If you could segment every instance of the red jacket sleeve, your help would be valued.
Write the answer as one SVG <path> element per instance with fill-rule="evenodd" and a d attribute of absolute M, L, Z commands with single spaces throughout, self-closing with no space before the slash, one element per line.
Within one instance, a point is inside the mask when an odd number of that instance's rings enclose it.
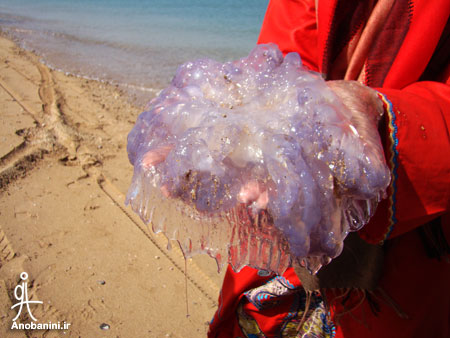
<path fill-rule="evenodd" d="M 385 145 L 385 153 L 387 162 L 391 169 L 392 181 L 388 191 L 388 199 L 381 203 L 374 218 L 360 233 L 362 237 L 371 242 L 376 242 L 397 236 L 425 223 L 442 214 L 449 213 L 450 206 L 450 84 L 436 82 L 416 82 L 401 90 L 395 89 L 378 88 L 377 90 L 385 95 L 387 102 Z M 380 228 L 380 223 L 386 224 Z"/>

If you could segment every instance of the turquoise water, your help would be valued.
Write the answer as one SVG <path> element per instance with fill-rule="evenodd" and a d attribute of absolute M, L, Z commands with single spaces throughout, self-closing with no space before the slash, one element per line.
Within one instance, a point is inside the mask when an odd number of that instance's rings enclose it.
<path fill-rule="evenodd" d="M 256 42 L 268 0 L 170 0 L 78 0 L 0 0 L 0 28 L 10 34 L 25 48 L 36 52 L 52 67 L 74 74 L 104 80 L 134 88 L 142 92 L 154 92 L 166 86 L 171 79 L 178 65 L 186 61 L 204 57 L 225 61 L 239 58 L 247 55 Z"/>

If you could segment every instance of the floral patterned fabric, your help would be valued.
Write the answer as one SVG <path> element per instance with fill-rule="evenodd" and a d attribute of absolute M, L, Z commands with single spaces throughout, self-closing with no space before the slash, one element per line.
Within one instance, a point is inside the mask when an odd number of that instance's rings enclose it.
<path fill-rule="evenodd" d="M 240 327 L 245 336 L 253 338 L 260 337 L 267 337 L 261 330 L 256 320 L 244 310 L 244 303 L 247 301 L 259 310 L 269 309 L 278 305 L 289 297 L 293 299 L 291 309 L 280 326 L 279 336 L 285 338 L 291 337 L 314 338 L 332 338 L 335 334 L 335 328 L 330 319 L 330 315 L 326 310 L 320 294 L 316 292 L 308 293 L 300 286 L 296 286 L 286 278 L 281 276 L 277 276 L 261 286 L 248 291 L 238 307 L 237 314 Z"/>

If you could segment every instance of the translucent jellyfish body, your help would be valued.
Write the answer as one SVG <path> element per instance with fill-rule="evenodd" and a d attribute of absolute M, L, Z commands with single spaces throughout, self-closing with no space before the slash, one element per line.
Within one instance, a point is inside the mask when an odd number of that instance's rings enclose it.
<path fill-rule="evenodd" d="M 290 53 L 284 57 L 275 45 L 259 45 L 245 58 L 233 62 L 221 63 L 206 59 L 186 63 L 179 67 L 171 84 L 149 103 L 148 109 L 141 114 L 128 137 L 128 155 L 135 172 L 126 200 L 145 222 L 151 222 L 155 231 L 163 231 L 170 239 L 177 239 L 186 254 L 206 252 L 221 262 L 230 262 L 237 271 L 245 265 L 281 273 L 293 258 L 300 259 L 313 272 L 339 254 L 348 231 L 359 230 L 371 217 L 390 180 L 379 139 L 365 140 L 351 124 L 351 114 L 319 75 L 304 68 L 298 54 Z M 243 198 L 250 186 L 257 190 L 256 198 Z"/>

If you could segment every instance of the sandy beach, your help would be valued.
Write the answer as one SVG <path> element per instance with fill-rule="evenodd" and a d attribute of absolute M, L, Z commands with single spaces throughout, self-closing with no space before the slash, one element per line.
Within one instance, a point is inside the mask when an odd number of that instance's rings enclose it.
<path fill-rule="evenodd" d="M 53 71 L 41 63 L 37 56 L 21 49 L 5 37 L 0 37 L 0 171 L 0 337 L 205 337 L 208 323 L 216 308 L 221 279 L 213 259 L 202 256 L 187 260 L 187 274 L 184 273 L 185 261 L 180 250 L 176 246 L 171 250 L 166 250 L 167 242 L 161 235 L 156 235 L 128 208 L 123 204 L 133 170 L 127 159 L 126 138 L 142 108 L 130 105 L 125 93 L 114 86 Z M 70 323 L 68 330 L 12 330 L 13 319 L 17 314 L 20 307 L 10 308 L 19 302 L 14 291 L 17 284 L 27 282 L 28 299 L 43 302 L 29 305 L 37 323 L 60 322 Z M 28 323 L 32 321 L 25 305 L 17 322 Z M 24 282 L 20 278 L 22 271 L 29 276 Z"/>

